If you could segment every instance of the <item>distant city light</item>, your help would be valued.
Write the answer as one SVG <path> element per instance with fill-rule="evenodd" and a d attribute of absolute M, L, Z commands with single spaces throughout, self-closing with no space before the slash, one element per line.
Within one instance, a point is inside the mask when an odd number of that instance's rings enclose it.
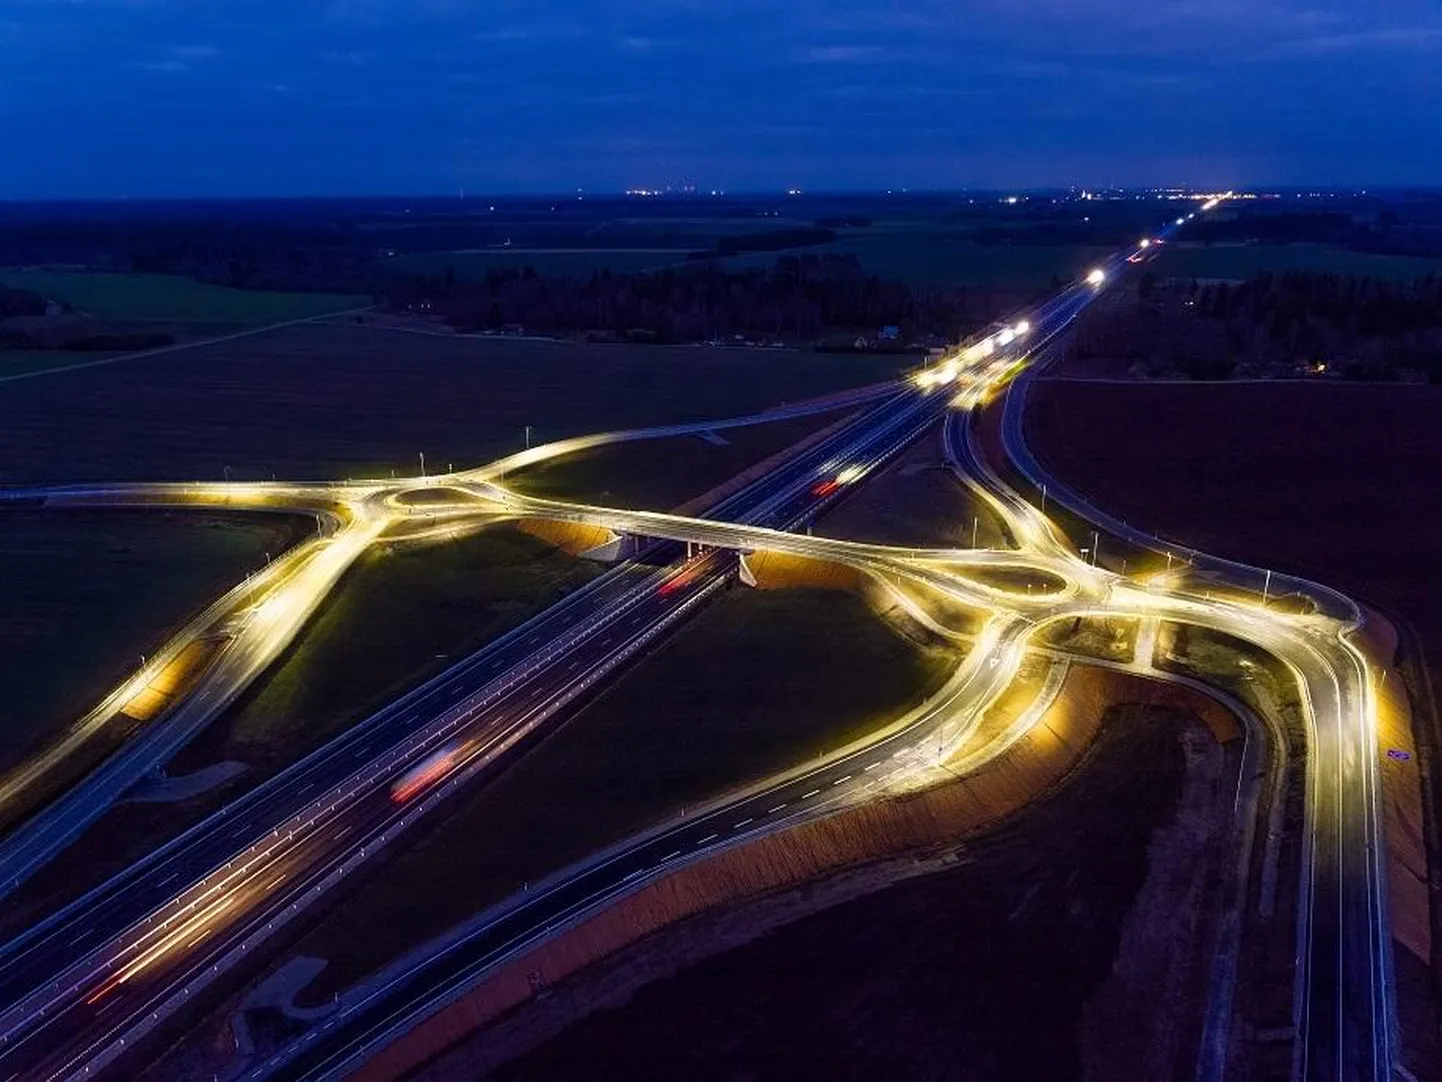
<path fill-rule="evenodd" d="M 1086 276 L 1085 282 L 1093 286 L 1100 286 L 1105 280 L 1106 276 L 1104 271 L 1099 268 L 1093 268 Z"/>

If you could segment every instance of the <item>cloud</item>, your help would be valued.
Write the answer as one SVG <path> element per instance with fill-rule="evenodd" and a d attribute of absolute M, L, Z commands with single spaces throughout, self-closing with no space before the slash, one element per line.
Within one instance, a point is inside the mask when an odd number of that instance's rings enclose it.
<path fill-rule="evenodd" d="M 582 96 L 576 100 L 581 104 L 605 106 L 633 106 L 652 100 L 649 95 L 631 92 L 617 92 Z"/>
<path fill-rule="evenodd" d="M 1354 31 L 1301 37 L 1280 43 L 1271 50 L 1274 55 L 1313 56 L 1330 56 L 1349 53 L 1390 50 L 1409 51 L 1435 51 L 1442 45 L 1442 24 L 1358 30 Z"/>
<path fill-rule="evenodd" d="M 507 27 L 474 32 L 468 36 L 469 40 L 480 43 L 524 42 L 533 40 L 539 36 L 536 28 L 520 27 Z"/>
<path fill-rule="evenodd" d="M 467 40 L 482 44 L 513 44 L 542 43 L 584 37 L 588 32 L 584 26 L 574 23 L 552 21 L 531 25 L 515 25 L 489 28 L 468 34 Z"/>
<path fill-rule="evenodd" d="M 804 63 L 829 64 L 867 64 L 896 62 L 916 57 L 915 51 L 874 44 L 850 44 L 846 45 L 815 46 L 802 49 L 796 55 L 796 59 Z"/>
<path fill-rule="evenodd" d="M 220 49 L 211 45 L 177 45 L 166 48 L 164 58 L 137 62 L 131 66 L 138 70 L 161 74 L 178 74 L 192 70 L 197 63 L 215 58 L 220 55 Z"/>
<path fill-rule="evenodd" d="M 889 82 L 882 86 L 871 84 L 848 84 L 821 89 L 817 93 L 820 98 L 861 101 L 904 100 L 957 97 L 965 97 L 974 93 L 972 88 L 964 86 L 933 84 L 901 84 Z"/>

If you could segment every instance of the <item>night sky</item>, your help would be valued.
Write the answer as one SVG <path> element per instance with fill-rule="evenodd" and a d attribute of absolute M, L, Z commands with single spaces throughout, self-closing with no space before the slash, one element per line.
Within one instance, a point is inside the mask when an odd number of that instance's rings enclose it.
<path fill-rule="evenodd" d="M 0 17 L 0 197 L 107 197 L 571 191 L 685 184 L 730 190 L 928 188 L 1177 183 L 1208 185 L 1394 184 L 1442 182 L 1442 3 L 1437 0 L 863 0 L 531 0 L 3 0 Z"/>

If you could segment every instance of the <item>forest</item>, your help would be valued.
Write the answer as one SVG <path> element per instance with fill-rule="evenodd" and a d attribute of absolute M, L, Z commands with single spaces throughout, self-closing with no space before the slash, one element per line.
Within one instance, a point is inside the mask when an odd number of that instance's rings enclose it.
<path fill-rule="evenodd" d="M 1077 337 L 1077 354 L 1128 359 L 1140 373 L 1156 376 L 1180 375 L 1196 379 L 1301 376 L 1356 379 L 1442 382 L 1442 277 L 1431 275 L 1405 282 L 1313 272 L 1261 273 L 1242 283 L 1181 281 L 1159 282 L 1148 272 L 1131 296 L 1087 316 Z"/>
<path fill-rule="evenodd" d="M 839 332 L 876 333 L 884 326 L 896 326 L 903 340 L 934 336 L 952 340 L 978 318 L 969 291 L 961 288 L 921 290 L 866 274 L 853 255 L 783 255 L 770 268 L 730 267 L 716 261 L 640 274 L 617 274 L 602 270 L 585 279 L 540 277 L 529 268 L 491 271 L 483 280 L 463 281 L 450 274 L 406 279 L 390 283 L 379 300 L 392 309 L 437 316 L 461 332 L 525 328 L 525 332 L 627 338 L 638 341 L 689 342 L 735 337 L 789 341 L 808 340 Z"/>

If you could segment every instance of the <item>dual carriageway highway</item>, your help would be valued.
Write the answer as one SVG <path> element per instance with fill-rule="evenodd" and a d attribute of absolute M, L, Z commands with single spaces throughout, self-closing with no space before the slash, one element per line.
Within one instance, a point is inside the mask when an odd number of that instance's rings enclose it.
<path fill-rule="evenodd" d="M 224 809 L 155 856 L 0 950 L 0 1069 L 28 1077 L 62 1077 L 103 1068 L 356 867 L 417 820 L 458 783 L 497 764 L 506 752 L 544 726 L 727 580 L 735 557 L 713 550 L 672 567 L 679 545 L 663 542 L 648 556 L 662 566 L 629 563 L 605 575 L 508 639 L 501 651 L 485 650 L 419 696 L 411 697 Z M 782 528 L 793 527 L 837 496 L 823 485 L 838 459 L 868 470 L 886 460 L 940 415 L 941 399 L 896 391 L 781 467 L 719 504 L 714 512 Z M 416 803 L 393 801 L 392 786 L 408 769 L 443 748 L 452 749 L 451 783 Z"/>
<path fill-rule="evenodd" d="M 476 471 L 404 483 L 455 488 L 481 500 L 435 511 L 442 525 L 485 517 L 530 516 L 585 522 L 650 540 L 648 559 L 622 565 L 272 779 L 0 950 L 0 1077 L 76 1077 L 126 1063 L 126 1052 L 164 1020 L 446 797 L 489 772 L 725 582 L 740 551 L 775 550 L 845 563 L 943 592 L 991 613 L 982 641 L 934 700 L 868 744 L 757 786 L 680 825 L 667 825 L 573 869 L 427 956 L 252 1069 L 256 1076 L 332 1077 L 466 988 L 503 958 L 684 861 L 924 777 L 954 751 L 981 761 L 999 749 L 967 749 L 976 721 L 1010 680 L 1034 630 L 1048 621 L 1088 614 L 1137 614 L 1218 628 L 1263 646 L 1290 663 L 1310 693 L 1317 758 L 1355 755 L 1368 730 L 1365 660 L 1353 671 L 1343 623 L 1325 615 L 1289 617 L 1243 599 L 1205 598 L 1179 580 L 1136 583 L 1080 560 L 1033 508 L 993 477 L 986 488 L 1020 544 L 1010 552 L 901 550 L 815 538 L 794 532 L 844 491 L 839 479 L 865 476 L 937 422 L 953 403 L 968 407 L 1016 372 L 1020 359 L 1055 339 L 1135 251 L 1101 268 L 1102 280 L 1077 283 L 1011 326 L 925 371 L 912 387 L 869 392 L 875 402 L 838 431 L 697 519 L 569 505 L 519 496 L 499 483 L 505 472 L 548 456 L 544 446 Z M 1316 937 L 1304 941 L 1303 988 L 1338 990 L 1365 960 L 1373 998 L 1330 1023 L 1319 1019 L 1315 994 L 1298 995 L 1302 1077 L 1384 1077 L 1391 1060 L 1391 1008 L 1385 985 L 1385 909 L 1369 908 L 1366 929 L 1342 924 L 1370 950 L 1318 960 Z M 146 486 L 30 490 L 25 497 L 94 504 L 114 500 L 195 502 L 219 498 L 328 505 L 340 526 L 312 550 L 394 518 L 396 488 L 363 486 Z M 1052 593 L 1024 596 L 967 576 L 968 569 L 1019 566 L 1047 571 L 1065 585 Z M 440 750 L 447 758 L 435 784 L 412 801 L 395 802 L 392 788 Z M 1353 868 L 1375 902 L 1386 873 L 1373 849 Z M 1312 861 L 1329 854 L 1316 798 L 1308 802 Z M 294 583 L 280 570 L 271 597 L 250 603 L 256 615 Z M 1359 736 L 1345 748 L 1321 734 L 1360 725 Z M 300 585 L 316 602 L 328 586 L 321 574 Z M 275 612 L 297 628 L 304 612 L 287 602 Z M 679 565 L 679 541 L 707 547 Z M 1375 777 L 1375 756 L 1347 768 Z M 721 427 L 710 424 L 668 427 L 667 433 Z M 107 793 L 96 791 L 86 811 L 105 804 Z M 1313 909 L 1325 877 L 1313 881 Z"/>

